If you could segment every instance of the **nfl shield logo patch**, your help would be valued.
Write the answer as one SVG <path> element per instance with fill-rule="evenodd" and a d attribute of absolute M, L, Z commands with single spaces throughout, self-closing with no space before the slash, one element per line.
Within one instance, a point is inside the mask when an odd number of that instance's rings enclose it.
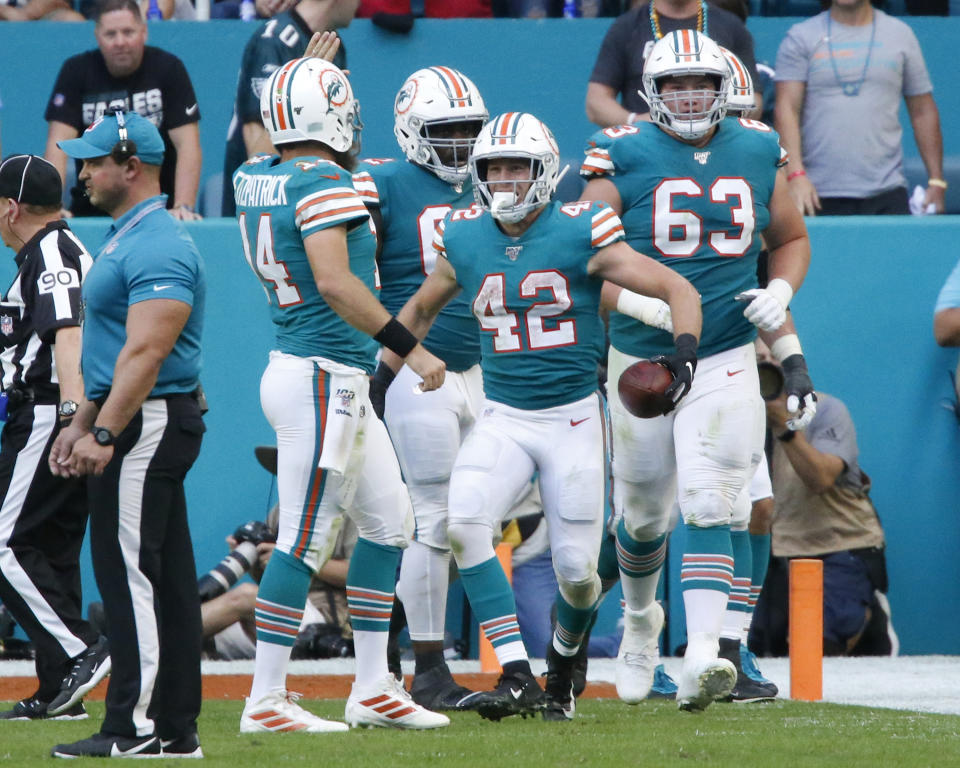
<path fill-rule="evenodd" d="M 694 158 L 698 163 L 705 166 L 707 162 L 711 153 L 710 151 L 702 151 L 694 153 Z"/>
<path fill-rule="evenodd" d="M 507 246 L 505 250 L 506 256 L 512 261 L 516 261 L 522 249 L 522 246 Z"/>
<path fill-rule="evenodd" d="M 7 315 L 3 315 L 0 319 L 0 333 L 7 336 L 11 335 L 13 332 L 13 318 Z"/>

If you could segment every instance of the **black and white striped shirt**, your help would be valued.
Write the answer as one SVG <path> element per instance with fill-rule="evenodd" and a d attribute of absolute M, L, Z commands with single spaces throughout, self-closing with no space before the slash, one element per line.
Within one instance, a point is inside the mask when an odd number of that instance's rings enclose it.
<path fill-rule="evenodd" d="M 4 390 L 14 387 L 32 388 L 38 399 L 56 402 L 58 397 L 58 381 L 53 346 L 58 328 L 80 326 L 82 301 L 80 284 L 94 262 L 89 253 L 63 220 L 48 224 L 25 244 L 16 257 L 18 273 L 0 303 L 0 365 L 2 369 L 2 386 Z"/>

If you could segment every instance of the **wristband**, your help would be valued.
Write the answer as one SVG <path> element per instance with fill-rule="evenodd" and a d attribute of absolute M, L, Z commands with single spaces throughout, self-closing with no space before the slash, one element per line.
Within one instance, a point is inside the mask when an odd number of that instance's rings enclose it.
<path fill-rule="evenodd" d="M 791 181 L 795 178 L 802 176 L 806 176 L 805 170 L 801 169 L 792 172 L 787 175 L 787 181 Z"/>
<path fill-rule="evenodd" d="M 929 178 L 928 181 L 928 186 L 937 187 L 946 190 L 948 187 L 948 183 L 944 179 L 940 178 Z"/>
<path fill-rule="evenodd" d="M 794 294 L 792 285 L 786 280 L 782 278 L 774 278 L 768 282 L 765 290 L 776 298 L 785 310 L 788 308 Z"/>
<path fill-rule="evenodd" d="M 406 358 L 419 343 L 416 337 L 393 316 L 384 326 L 373 338 L 373 339 L 402 358 Z"/>
<path fill-rule="evenodd" d="M 184 209 L 189 212 L 193 213 L 195 212 L 194 207 L 186 203 L 180 203 L 174 207 Z"/>
<path fill-rule="evenodd" d="M 789 334 L 775 340 L 770 347 L 771 354 L 777 361 L 782 363 L 785 359 L 795 354 L 802 354 L 802 350 L 797 334 Z"/>
<path fill-rule="evenodd" d="M 787 443 L 792 441 L 796 436 L 797 432 L 789 430 L 777 436 L 776 435 L 776 439 L 781 442 Z"/>
<path fill-rule="evenodd" d="M 695 356 L 698 343 L 697 337 L 689 333 L 683 333 L 676 337 L 674 341 L 675 347 L 678 353 L 690 356 Z"/>
<path fill-rule="evenodd" d="M 652 325 L 656 319 L 659 312 L 665 303 L 658 299 L 638 294 L 628 289 L 623 289 L 617 298 L 616 311 L 620 313 L 634 318 L 648 325 Z"/>

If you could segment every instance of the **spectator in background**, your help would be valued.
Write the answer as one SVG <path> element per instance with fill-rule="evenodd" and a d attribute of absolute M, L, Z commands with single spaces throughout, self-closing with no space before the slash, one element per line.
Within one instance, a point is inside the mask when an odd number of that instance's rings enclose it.
<path fill-rule="evenodd" d="M 765 400 L 774 500 L 771 565 L 754 619 L 751 645 L 768 654 L 787 655 L 787 576 L 789 559 L 798 557 L 822 559 L 824 566 L 824 652 L 829 655 L 863 654 L 885 655 L 896 654 L 896 641 L 889 624 L 884 534 L 869 494 L 871 481 L 859 465 L 855 427 L 845 404 L 835 397 L 818 391 L 817 411 L 805 430 L 790 430 L 787 425 L 786 395 L 782 388 L 778 396 Z M 766 348 L 758 343 L 758 361 L 781 367 Z"/>
<path fill-rule="evenodd" d="M 897 115 L 901 99 L 905 100 L 920 155 L 929 176 L 923 205 L 933 204 L 937 213 L 943 213 L 946 184 L 942 177 L 942 140 L 939 116 L 932 94 L 932 86 L 917 38 L 906 23 L 872 7 L 870 0 L 834 0 L 825 11 L 790 28 L 777 53 L 775 126 L 789 157 L 788 179 L 791 196 L 805 215 L 909 214 L 908 197 L 903 169 L 902 128 Z"/>
<path fill-rule="evenodd" d="M 260 95 L 263 85 L 273 72 L 286 62 L 302 55 L 317 56 L 330 60 L 342 69 L 346 68 L 346 48 L 335 37 L 326 36 L 323 43 L 315 34 L 347 27 L 353 19 L 360 0 L 301 0 L 297 5 L 286 10 L 258 27 L 244 48 L 237 82 L 233 116 L 228 131 L 224 162 L 221 212 L 222 216 L 234 216 L 236 209 L 231 179 L 236 169 L 254 154 L 271 154 L 275 152 L 261 119 Z M 317 49 L 314 43 L 324 47 L 331 39 L 336 44 L 324 50 Z"/>
<path fill-rule="evenodd" d="M 89 126 L 114 107 L 131 110 L 150 120 L 159 130 L 165 146 L 160 178 L 161 192 L 168 196 L 166 204 L 175 218 L 186 220 L 199 218 L 195 211 L 202 159 L 198 124 L 200 113 L 190 78 L 181 60 L 166 51 L 146 45 L 147 29 L 136 0 L 105 0 L 97 7 L 95 31 L 98 48 L 68 58 L 61 67 L 45 112 L 45 118 L 49 124 L 45 157 L 58 168 L 62 179 L 67 180 L 67 156 L 58 147 L 58 142 L 75 138 Z M 77 216 L 97 216 L 105 214 L 90 203 L 81 183 L 71 190 L 70 212 Z"/>
<path fill-rule="evenodd" d="M 642 76 L 644 63 L 654 43 L 667 33 L 680 29 L 696 29 L 736 54 L 743 61 L 755 82 L 757 78 L 752 37 L 743 22 L 729 11 L 710 5 L 704 0 L 652 0 L 627 12 L 614 21 L 603 40 L 587 89 L 586 112 L 590 121 L 602 127 L 635 122 L 648 114 L 649 108 L 641 93 L 643 89 Z"/>
<path fill-rule="evenodd" d="M 254 0 L 255 19 L 263 20 L 271 18 L 290 9 L 297 4 L 297 0 Z M 220 0 L 211 5 L 210 13 L 211 19 L 240 19 L 244 17 L 241 12 L 242 0 Z M 184 1 L 189 2 L 189 0 L 176 0 L 178 2 Z"/>
<path fill-rule="evenodd" d="M 4 0 L 0 5 L 0 21 L 29 21 L 34 20 L 57 21 L 85 21 L 84 17 L 75 11 L 67 0 Z"/>
<path fill-rule="evenodd" d="M 161 20 L 196 20 L 197 16 L 196 10 L 191 0 L 139 0 L 140 7 L 142 16 L 148 20 L 152 18 L 150 14 L 151 4 L 155 5 L 156 9 L 161 15 Z"/>
<path fill-rule="evenodd" d="M 362 18 L 371 17 L 378 13 L 397 15 L 411 14 L 418 17 L 441 18 L 487 18 L 492 16 L 491 0 L 412 0 L 361 0 L 357 16 Z"/>

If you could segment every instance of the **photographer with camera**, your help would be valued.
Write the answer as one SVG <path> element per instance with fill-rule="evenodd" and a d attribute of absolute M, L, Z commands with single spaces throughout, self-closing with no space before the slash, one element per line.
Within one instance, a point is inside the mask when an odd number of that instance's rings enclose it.
<path fill-rule="evenodd" d="M 226 540 L 231 550 L 218 565 L 202 576 L 198 582 L 201 606 L 205 655 L 210 658 L 230 660 L 254 658 L 256 637 L 254 613 L 259 581 L 275 547 L 277 513 L 274 507 L 266 522 L 252 521 L 238 527 Z M 292 658 L 309 659 L 353 656 L 352 633 L 348 622 L 345 588 L 350 553 L 356 538 L 356 529 L 346 520 L 331 557 L 311 584 L 300 633 L 293 650 Z M 237 583 L 248 572 L 254 582 Z"/>
<path fill-rule="evenodd" d="M 804 429 L 790 429 L 787 403 L 792 371 L 777 361 L 761 341 L 757 343 L 758 368 L 767 417 L 767 452 L 770 463 L 774 500 L 771 564 L 751 628 L 750 645 L 764 655 L 787 655 L 788 563 L 791 558 L 818 558 L 824 562 L 824 653 L 831 655 L 895 655 L 897 642 L 890 626 L 883 530 L 869 495 L 870 479 L 859 465 L 855 428 L 845 404 L 837 398 L 818 391 L 814 417 Z"/>

